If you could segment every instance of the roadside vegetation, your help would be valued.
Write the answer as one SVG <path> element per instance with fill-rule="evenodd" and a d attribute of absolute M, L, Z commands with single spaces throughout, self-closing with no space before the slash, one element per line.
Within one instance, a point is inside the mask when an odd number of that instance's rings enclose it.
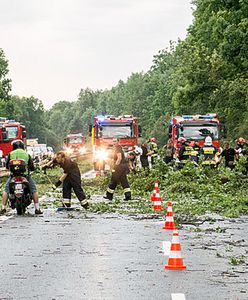
<path fill-rule="evenodd" d="M 131 185 L 133 202 L 132 200 L 129 205 L 124 204 L 126 209 L 122 211 L 123 203 L 122 198 L 122 188 L 118 187 L 115 194 L 114 203 L 107 204 L 97 203 L 92 205 L 92 210 L 105 212 L 108 211 L 116 211 L 130 213 L 153 213 L 152 202 L 149 200 L 153 190 L 155 179 L 158 179 L 160 192 L 162 197 L 164 210 L 161 214 L 165 214 L 168 200 L 174 202 L 173 210 L 177 215 L 177 217 L 186 221 L 191 219 L 198 215 L 203 215 L 209 213 L 216 213 L 228 217 L 237 217 L 248 212 L 248 176 L 243 174 L 244 166 L 242 158 L 233 171 L 221 165 L 218 169 L 211 169 L 199 167 L 194 167 L 190 163 L 181 170 L 176 171 L 172 166 L 168 166 L 161 162 L 156 165 L 148 174 L 142 170 L 134 174 L 129 174 L 129 181 Z M 97 194 L 102 195 L 106 189 L 110 179 L 110 173 L 105 176 L 101 176 L 84 182 L 86 190 L 93 194 Z"/>
<path fill-rule="evenodd" d="M 118 186 L 115 193 L 113 202 L 106 202 L 103 198 L 111 176 L 109 171 L 104 175 L 91 179 L 83 179 L 82 183 L 87 195 L 91 195 L 95 200 L 91 202 L 90 211 L 96 213 L 116 213 L 132 215 L 146 215 L 147 218 L 165 215 L 167 207 L 167 201 L 173 201 L 173 211 L 178 222 L 183 223 L 191 222 L 201 216 L 214 213 L 231 218 L 238 217 L 243 214 L 248 214 L 248 177 L 242 173 L 244 167 L 242 157 L 233 171 L 221 165 L 218 169 L 210 169 L 192 166 L 190 163 L 181 170 L 176 171 L 174 167 L 165 164 L 161 161 L 147 173 L 143 169 L 128 175 L 132 193 L 132 201 L 127 202 L 123 201 L 123 192 L 122 187 Z M 52 169 L 47 169 L 47 175 L 42 171 L 38 169 L 32 176 L 36 181 L 40 197 L 49 193 L 53 192 L 51 182 L 55 183 L 63 172 L 61 168 L 57 167 Z M 159 187 L 163 202 L 164 211 L 155 214 L 153 210 L 153 204 L 150 199 L 154 186 L 154 182 L 157 178 L 159 182 Z M 92 163 L 91 159 L 78 160 L 78 163 L 82 174 L 92 169 Z M 60 206 L 61 193 L 57 190 L 57 196 L 54 195 L 54 206 Z M 6 181 L 6 177 L 0 178 L 1 189 L 3 190 Z"/>

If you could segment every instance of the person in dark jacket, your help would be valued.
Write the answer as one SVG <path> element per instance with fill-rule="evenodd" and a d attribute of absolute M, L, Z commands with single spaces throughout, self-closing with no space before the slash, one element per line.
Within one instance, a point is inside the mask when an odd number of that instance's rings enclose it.
<path fill-rule="evenodd" d="M 127 176 L 128 168 L 127 161 L 126 161 L 124 153 L 121 146 L 119 144 L 119 139 L 113 139 L 114 146 L 113 151 L 113 163 L 111 180 L 109 184 L 106 192 L 106 196 L 103 197 L 106 199 L 113 200 L 113 195 L 116 187 L 118 183 L 120 183 L 124 190 L 124 194 L 125 196 L 124 200 L 131 200 L 131 191 L 130 186 L 128 182 Z"/>
<path fill-rule="evenodd" d="M 191 157 L 192 150 L 193 150 L 191 146 L 190 147 L 190 143 L 187 140 L 187 139 L 181 137 L 178 141 L 181 143 L 181 148 L 180 146 L 178 157 L 181 162 L 190 161 Z"/>
<path fill-rule="evenodd" d="M 230 143 L 226 141 L 224 144 L 224 149 L 221 153 L 220 155 L 220 159 L 219 164 L 223 157 L 224 159 L 225 157 L 225 167 L 230 167 L 228 168 L 234 169 L 234 164 L 236 153 L 235 149 L 230 147 Z"/>
<path fill-rule="evenodd" d="M 148 152 L 149 152 L 148 147 L 148 143 L 145 141 L 141 147 L 142 151 L 142 154 L 140 156 L 140 160 L 142 168 L 144 168 L 149 169 Z"/>
<path fill-rule="evenodd" d="M 71 160 L 71 158 L 63 151 L 59 151 L 56 155 L 53 162 L 61 167 L 64 171 L 64 172 L 59 179 L 55 184 L 55 187 L 59 187 L 62 183 L 63 185 L 63 202 L 66 207 L 70 207 L 71 205 L 71 200 L 72 188 L 76 195 L 82 207 L 86 209 L 89 207 L 89 204 L 86 198 L 87 198 L 83 189 L 81 185 L 81 174 L 77 163 Z"/>

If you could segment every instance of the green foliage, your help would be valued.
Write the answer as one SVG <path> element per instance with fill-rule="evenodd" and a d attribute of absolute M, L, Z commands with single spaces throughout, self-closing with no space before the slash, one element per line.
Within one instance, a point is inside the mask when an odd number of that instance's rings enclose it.
<path fill-rule="evenodd" d="M 5 57 L 3 50 L 0 47 L 0 108 L 1 114 L 3 113 L 4 115 L 4 111 L 2 108 L 2 104 L 4 108 L 4 102 L 9 100 L 10 97 L 9 94 L 11 90 L 11 80 L 6 77 L 8 73 L 8 62 Z"/>
<path fill-rule="evenodd" d="M 174 211 L 179 214 L 194 215 L 201 215 L 209 212 L 213 212 L 224 215 L 228 217 L 237 217 L 241 214 L 247 214 L 248 210 L 247 206 L 248 200 L 247 196 L 248 178 L 241 173 L 243 167 L 238 165 L 234 172 L 222 166 L 218 169 L 210 169 L 199 167 L 195 167 L 190 164 L 180 171 L 176 171 L 170 166 L 161 163 L 156 165 L 150 172 L 148 176 L 142 171 L 136 175 L 130 175 L 132 191 L 134 195 L 149 199 L 153 189 L 154 183 L 154 178 L 158 179 L 161 195 L 164 201 L 171 201 L 175 202 Z"/>
<path fill-rule="evenodd" d="M 219 114 L 223 123 L 227 126 L 230 139 L 234 139 L 241 135 L 247 138 L 248 106 L 247 92 L 248 88 L 247 68 L 248 56 L 247 12 L 248 8 L 247 1 L 239 1 L 195 0 L 194 21 L 188 31 L 188 35 L 186 39 L 177 43 L 171 42 L 169 49 L 162 50 L 155 56 L 150 70 L 146 73 L 133 73 L 124 83 L 121 79 L 116 86 L 109 90 L 95 92 L 89 89 L 81 90 L 78 101 L 69 107 L 68 115 L 73 115 L 70 122 L 65 122 L 64 110 L 59 113 L 55 105 L 51 111 L 49 121 L 52 130 L 56 130 L 58 119 L 64 126 L 66 132 L 85 128 L 92 119 L 93 115 L 102 113 L 118 115 L 131 113 L 138 117 L 143 129 L 143 138 L 156 136 L 161 146 L 167 138 L 167 129 L 170 118 L 176 114 L 195 114 L 211 112 L 215 112 Z M 54 123 L 53 121 L 55 112 L 57 114 Z"/>

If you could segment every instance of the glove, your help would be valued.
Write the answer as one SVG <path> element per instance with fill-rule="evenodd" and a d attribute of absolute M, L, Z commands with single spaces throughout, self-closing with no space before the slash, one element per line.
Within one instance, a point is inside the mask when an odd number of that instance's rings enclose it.
<path fill-rule="evenodd" d="M 53 183 L 52 188 L 54 190 L 54 192 L 57 188 Z"/>
<path fill-rule="evenodd" d="M 62 184 L 62 181 L 58 180 L 55 184 L 56 189 L 58 187 Z"/>

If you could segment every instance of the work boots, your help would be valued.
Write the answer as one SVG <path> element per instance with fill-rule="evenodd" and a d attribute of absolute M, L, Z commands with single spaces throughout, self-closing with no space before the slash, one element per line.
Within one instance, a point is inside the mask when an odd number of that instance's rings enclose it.
<path fill-rule="evenodd" d="M 85 209 L 88 209 L 89 207 L 89 203 L 86 199 L 81 201 L 80 202 L 81 206 Z"/>

